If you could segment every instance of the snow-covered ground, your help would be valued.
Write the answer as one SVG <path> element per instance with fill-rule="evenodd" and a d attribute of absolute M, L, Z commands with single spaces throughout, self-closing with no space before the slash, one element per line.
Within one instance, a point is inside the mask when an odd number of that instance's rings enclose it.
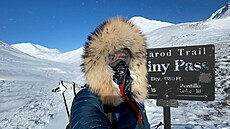
<path fill-rule="evenodd" d="M 0 98 L 0 129 L 24 129 L 28 128 L 33 129 L 40 129 L 45 127 L 51 118 L 56 118 L 57 113 L 65 110 L 63 104 L 62 96 L 51 92 L 52 88 L 56 87 L 59 81 L 62 80 L 80 82 L 82 74 L 79 65 L 59 63 L 45 60 L 38 59 L 21 52 L 10 46 L 6 45 L 0 47 Z M 65 118 L 62 119 L 65 120 Z"/>
<path fill-rule="evenodd" d="M 23 50 L 26 54 L 18 50 L 16 45 L 11 46 L 0 42 L 0 125 L 0 129 L 64 129 L 67 123 L 67 117 L 63 101 L 61 94 L 52 93 L 51 90 L 57 86 L 59 81 L 62 80 L 78 83 L 80 85 L 84 85 L 84 76 L 80 69 L 82 49 L 64 53 L 59 52 L 55 50 L 50 53 L 55 54 L 55 59 L 49 56 L 50 50 L 36 45 L 30 44 L 24 44 Z M 174 25 L 169 23 L 153 21 L 139 17 L 135 17 L 130 20 L 138 25 L 146 36 L 148 47 L 153 48 L 170 47 L 195 45 L 214 44 L 215 46 L 215 101 L 206 102 L 198 101 L 179 101 L 179 108 L 171 108 L 171 121 L 173 129 L 230 129 L 230 43 L 230 17 L 225 15 L 222 19 L 218 12 L 218 18 L 210 19 L 206 21 L 178 24 Z M 146 100 L 145 104 L 148 118 L 152 128 L 160 122 L 163 122 L 163 107 L 156 107 L 156 100 Z M 73 93 L 67 90 L 66 95 L 69 107 L 73 98 Z M 31 53 L 31 51 L 24 51 L 28 46 L 36 48 L 36 53 Z M 211 16 L 214 17 L 216 13 Z M 41 60 L 41 53 L 43 55 Z"/>

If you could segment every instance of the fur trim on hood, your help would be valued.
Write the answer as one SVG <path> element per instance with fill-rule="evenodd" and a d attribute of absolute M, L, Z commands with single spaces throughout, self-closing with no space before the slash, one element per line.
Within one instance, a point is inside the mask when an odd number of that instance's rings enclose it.
<path fill-rule="evenodd" d="M 116 17 L 109 20 L 105 22 L 94 31 L 88 38 L 88 42 L 85 44 L 83 58 L 83 65 L 82 63 L 83 72 L 85 72 L 87 84 L 91 91 L 97 95 L 103 104 L 111 106 L 116 106 L 120 104 L 123 100 L 120 96 L 120 91 L 117 85 L 113 81 L 113 76 L 114 72 L 108 64 L 108 56 L 111 52 L 122 49 L 127 48 L 131 51 L 131 58 L 129 66 L 130 73 L 133 80 L 131 86 L 132 98 L 136 100 L 139 103 L 144 103 L 144 101 L 147 97 L 148 93 L 147 92 L 147 86 L 148 84 L 147 79 L 146 56 L 145 58 L 146 52 L 146 48 L 145 39 L 140 30 L 136 26 L 126 19 L 120 17 Z"/>

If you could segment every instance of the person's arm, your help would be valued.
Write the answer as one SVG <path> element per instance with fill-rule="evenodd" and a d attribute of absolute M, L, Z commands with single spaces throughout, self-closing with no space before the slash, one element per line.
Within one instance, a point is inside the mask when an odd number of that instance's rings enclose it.
<path fill-rule="evenodd" d="M 70 119 L 70 121 L 69 125 L 70 129 L 93 129 L 91 128 L 98 129 L 110 129 L 109 120 L 108 120 L 103 112 L 104 112 L 103 106 L 95 94 L 93 94 L 88 88 L 81 90 L 75 97 L 72 103 Z"/>

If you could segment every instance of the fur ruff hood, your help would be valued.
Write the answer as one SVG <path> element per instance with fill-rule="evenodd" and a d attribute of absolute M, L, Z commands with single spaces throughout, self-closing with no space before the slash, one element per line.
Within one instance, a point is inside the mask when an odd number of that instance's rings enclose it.
<path fill-rule="evenodd" d="M 111 52 L 125 48 L 128 48 L 131 52 L 131 58 L 129 66 L 130 73 L 133 80 L 131 86 L 132 98 L 136 100 L 139 103 L 144 103 L 144 101 L 147 97 L 148 94 L 147 89 L 148 82 L 147 81 L 146 55 L 146 48 L 145 39 L 140 30 L 132 23 L 126 19 L 119 17 L 113 18 L 105 22 L 96 29 L 88 38 L 88 42 L 85 44 L 84 49 L 82 69 L 85 73 L 86 79 L 88 86 L 92 92 L 96 94 L 104 105 L 112 106 L 116 106 L 120 104 L 123 100 L 120 96 L 120 91 L 117 85 L 113 81 L 113 76 L 114 72 L 108 64 L 108 56 Z"/>

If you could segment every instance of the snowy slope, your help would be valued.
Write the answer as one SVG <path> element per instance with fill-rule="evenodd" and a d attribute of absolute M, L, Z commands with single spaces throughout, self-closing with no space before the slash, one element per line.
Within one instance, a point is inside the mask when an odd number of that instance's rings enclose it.
<path fill-rule="evenodd" d="M 13 47 L 18 49 L 19 50 L 32 56 L 44 59 L 51 59 L 56 56 L 62 53 L 59 50 L 55 49 L 50 49 L 40 45 L 29 43 L 20 43 L 11 45 Z"/>
<path fill-rule="evenodd" d="M 33 129 L 39 129 L 44 128 L 51 118 L 55 117 L 57 113 L 64 110 L 64 106 L 62 104 L 62 100 L 61 96 L 51 93 L 51 89 L 55 87 L 60 80 L 73 81 L 77 82 L 81 80 L 81 76 L 82 74 L 79 67 L 75 65 L 71 65 L 53 62 L 32 57 L 10 46 L 5 44 L 4 46 L 0 46 L 0 99 L 0 129 L 24 129 L 28 128 Z"/>
<path fill-rule="evenodd" d="M 172 108 L 172 124 L 175 129 L 182 128 L 193 128 L 200 129 L 204 128 L 211 129 L 217 129 L 215 128 L 225 129 L 230 128 L 230 118 L 229 120 L 230 112 L 230 78 L 229 80 L 230 74 L 230 27 L 229 25 L 230 21 L 230 17 L 222 19 L 218 19 L 191 23 L 185 23 L 161 28 L 146 35 L 147 39 L 147 43 L 149 48 L 159 48 L 168 47 L 185 46 L 196 45 L 213 44 L 215 45 L 216 57 L 216 98 L 214 102 L 185 101 L 179 101 L 179 108 Z M 162 108 L 160 109 L 150 105 L 155 105 L 155 101 L 148 100 L 146 104 L 147 105 L 147 111 L 150 121 L 154 124 L 158 123 L 161 121 L 163 121 L 161 112 Z M 149 103 L 152 102 L 152 104 Z"/>
<path fill-rule="evenodd" d="M 227 17 L 229 18 L 206 21 L 179 24 L 167 27 L 161 28 L 146 35 L 147 39 L 148 46 L 151 47 L 159 47 L 180 46 L 189 45 L 208 44 L 217 44 L 223 41 L 227 40 L 226 43 L 229 39 L 229 30 L 230 26 L 228 25 L 230 22 L 230 17 Z"/>
<path fill-rule="evenodd" d="M 83 47 L 80 48 L 69 52 L 66 52 L 58 55 L 57 56 L 52 58 L 53 59 L 49 59 L 51 60 L 59 62 L 62 62 L 72 64 L 78 64 L 82 62 L 81 55 L 82 57 L 83 51 Z"/>

